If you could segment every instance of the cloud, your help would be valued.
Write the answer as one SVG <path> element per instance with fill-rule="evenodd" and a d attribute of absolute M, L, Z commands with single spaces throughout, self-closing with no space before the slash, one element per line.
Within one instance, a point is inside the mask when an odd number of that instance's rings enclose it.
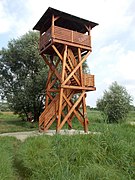
<path fill-rule="evenodd" d="M 93 0 L 74 1 L 72 0 L 65 1 L 61 0 L 24 0 L 14 0 L 11 4 L 11 0 L 0 0 L 0 23 L 2 28 L 0 28 L 0 35 L 4 35 L 3 37 L 7 36 L 11 39 L 22 35 L 32 29 L 42 15 L 49 6 L 72 14 L 98 23 L 100 25 L 92 29 L 92 43 L 93 51 L 88 58 L 88 64 L 91 70 L 91 73 L 95 74 L 96 83 L 97 91 L 88 93 L 87 102 L 89 104 L 95 105 L 96 99 L 100 97 L 105 89 L 114 81 L 118 81 L 118 83 L 124 85 L 135 98 L 134 90 L 135 84 L 135 75 L 134 71 L 135 63 L 135 51 L 134 47 L 135 41 L 135 12 L 134 14 L 135 1 L 133 0 Z"/>
<path fill-rule="evenodd" d="M 134 86 L 135 84 L 135 51 L 130 51 L 130 50 L 125 53 L 127 54 L 122 54 L 119 58 L 119 60 L 116 66 L 116 70 L 118 74 L 119 73 L 123 79 L 130 81 L 132 84 L 134 79 Z"/>
<path fill-rule="evenodd" d="M 0 1 L 0 22 L 1 26 L 0 30 L 0 34 L 5 33 L 11 30 L 12 25 L 13 21 L 13 19 L 7 12 L 6 8 L 5 7 L 6 3 L 4 1 Z"/>

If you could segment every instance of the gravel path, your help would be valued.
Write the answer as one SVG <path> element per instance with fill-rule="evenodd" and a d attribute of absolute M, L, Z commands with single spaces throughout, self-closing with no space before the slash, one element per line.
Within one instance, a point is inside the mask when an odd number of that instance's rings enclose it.
<path fill-rule="evenodd" d="M 21 132 L 6 133 L 0 134 L 0 136 L 10 136 L 15 137 L 20 140 L 23 141 L 25 141 L 26 138 L 33 136 L 45 135 L 49 135 L 52 136 L 56 134 L 56 130 L 49 130 L 46 132 L 42 132 L 42 133 L 38 131 Z M 75 129 L 70 130 L 64 129 L 66 130 L 61 130 L 59 134 L 64 135 L 68 135 L 83 134 L 102 134 L 99 132 L 90 132 L 90 131 L 87 133 L 86 133 L 82 130 L 73 130 Z"/>

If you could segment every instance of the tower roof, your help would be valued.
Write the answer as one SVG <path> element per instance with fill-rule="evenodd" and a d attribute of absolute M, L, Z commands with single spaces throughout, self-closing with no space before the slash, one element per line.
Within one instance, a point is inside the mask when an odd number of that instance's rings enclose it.
<path fill-rule="evenodd" d="M 96 26 L 97 25 L 98 25 L 97 23 L 81 18 L 64 12 L 57 10 L 53 8 L 49 7 L 37 23 L 33 28 L 33 30 L 37 30 L 43 32 L 44 32 L 49 29 L 50 26 L 51 28 L 52 19 L 52 15 L 60 17 L 56 22 L 55 25 L 58 26 L 68 29 L 69 29 L 79 32 L 83 33 L 87 32 L 87 30 L 85 26 L 83 25 L 90 26 L 92 28 Z"/>

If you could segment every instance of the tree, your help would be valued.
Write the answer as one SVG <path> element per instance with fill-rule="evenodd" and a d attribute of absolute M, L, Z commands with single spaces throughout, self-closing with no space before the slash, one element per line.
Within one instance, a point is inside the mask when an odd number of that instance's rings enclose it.
<path fill-rule="evenodd" d="M 110 123 L 117 122 L 117 123 L 123 120 L 126 116 L 130 109 L 130 103 L 132 102 L 132 98 L 131 97 L 128 93 L 125 87 L 119 85 L 117 84 L 119 83 L 115 82 L 110 86 L 108 91 L 104 91 L 104 94 L 102 98 L 100 99 L 98 99 L 97 104 L 98 109 L 102 111 L 106 117 L 107 118 L 107 122 Z"/>
<path fill-rule="evenodd" d="M 14 112 L 20 114 L 21 116 L 24 115 L 28 118 L 29 111 L 33 114 L 34 118 L 34 120 L 38 120 L 38 118 L 43 109 L 43 105 L 45 100 L 45 91 L 44 91 L 47 78 L 48 67 L 47 67 L 42 59 L 39 55 L 38 48 L 38 40 L 39 38 L 37 33 L 33 32 L 29 32 L 24 35 L 16 40 L 15 39 L 11 40 L 8 44 L 8 48 L 7 49 L 3 48 L 0 52 L 0 79 L 1 83 L 0 88 L 2 89 L 5 96 L 10 106 Z"/>
<path fill-rule="evenodd" d="M 4 94 L 4 95 L 6 99 L 9 104 L 9 107 L 16 113 L 23 117 L 29 118 L 29 113 L 32 113 L 34 120 L 38 120 L 38 119 L 40 115 L 43 110 L 45 101 L 45 87 L 47 79 L 48 69 L 48 68 L 41 57 L 40 57 L 38 49 L 38 45 L 39 37 L 37 33 L 33 32 L 29 32 L 19 38 L 9 41 L 8 46 L 7 48 L 3 48 L 0 51 L 0 93 Z M 83 69 L 86 74 L 88 72 L 88 68 L 87 63 L 83 63 Z"/>

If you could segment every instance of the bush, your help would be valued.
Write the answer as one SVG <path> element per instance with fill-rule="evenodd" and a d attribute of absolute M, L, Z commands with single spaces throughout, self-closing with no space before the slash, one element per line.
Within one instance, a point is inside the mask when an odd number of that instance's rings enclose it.
<path fill-rule="evenodd" d="M 109 90 L 104 92 L 104 94 L 102 98 L 97 101 L 97 106 L 99 110 L 101 110 L 106 117 L 106 119 L 108 123 L 112 123 L 117 122 L 117 123 L 121 121 L 125 118 L 129 111 L 131 106 L 130 103 L 132 102 L 132 98 L 131 97 L 128 93 L 125 87 L 118 85 L 117 82 L 114 82 L 109 88 Z"/>

